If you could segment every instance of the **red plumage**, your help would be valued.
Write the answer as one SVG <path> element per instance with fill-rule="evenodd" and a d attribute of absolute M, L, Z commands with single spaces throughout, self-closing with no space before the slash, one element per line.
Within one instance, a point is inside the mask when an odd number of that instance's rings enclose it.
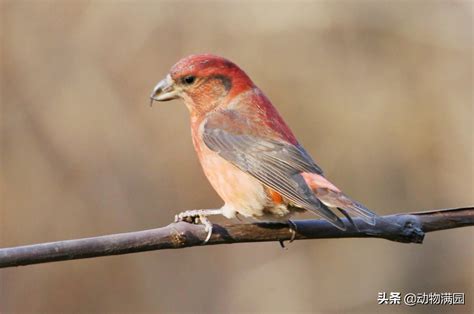
<path fill-rule="evenodd" d="M 337 208 L 347 215 L 346 211 L 363 219 L 367 222 L 373 224 L 376 215 L 360 204 L 350 199 L 324 177 L 322 171 L 298 142 L 294 135 L 270 101 L 255 85 L 246 73 L 230 61 L 214 55 L 204 54 L 190 56 L 181 60 L 171 68 L 170 75 L 157 85 L 151 97 L 156 100 L 183 99 L 190 112 L 193 143 L 204 171 L 211 184 L 224 201 L 222 214 L 229 218 L 238 213 L 250 217 L 269 219 L 287 219 L 294 211 L 307 210 L 320 215 L 339 228 L 344 229 L 344 224 L 330 208 Z"/>

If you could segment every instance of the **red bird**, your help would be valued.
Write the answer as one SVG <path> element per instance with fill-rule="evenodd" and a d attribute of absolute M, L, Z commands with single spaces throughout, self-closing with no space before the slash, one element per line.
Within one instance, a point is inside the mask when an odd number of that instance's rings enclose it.
<path fill-rule="evenodd" d="M 194 210 L 178 214 L 178 220 L 190 217 L 199 217 L 211 236 L 212 226 L 207 219 L 208 215 L 221 214 L 228 218 L 232 218 L 239 214 L 246 217 L 276 220 L 288 220 L 290 215 L 296 211 L 307 210 L 324 218 L 339 229 L 346 230 L 344 223 L 330 208 L 339 210 L 352 222 L 348 213 L 359 217 L 369 224 L 375 224 L 376 215 L 361 204 L 351 199 L 324 177 L 322 170 L 298 142 L 295 136 L 269 100 L 243 70 L 229 60 L 210 54 L 190 55 L 174 65 L 165 79 L 157 84 L 151 96 L 151 101 L 166 101 L 178 98 L 182 98 L 190 113 L 193 143 L 205 174 L 213 187 L 226 204 L 220 210 Z"/>

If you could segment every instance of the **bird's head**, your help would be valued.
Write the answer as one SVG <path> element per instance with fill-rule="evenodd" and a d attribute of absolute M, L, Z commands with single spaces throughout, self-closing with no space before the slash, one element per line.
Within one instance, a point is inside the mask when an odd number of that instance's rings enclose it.
<path fill-rule="evenodd" d="M 177 62 L 171 69 L 168 75 L 156 85 L 151 95 L 151 104 L 154 101 L 166 101 L 179 98 L 183 99 L 186 105 L 192 114 L 206 113 L 220 105 L 225 103 L 234 96 L 246 90 L 254 87 L 253 83 L 243 70 L 230 61 L 221 57 L 209 54 L 200 54 L 186 57 Z"/>

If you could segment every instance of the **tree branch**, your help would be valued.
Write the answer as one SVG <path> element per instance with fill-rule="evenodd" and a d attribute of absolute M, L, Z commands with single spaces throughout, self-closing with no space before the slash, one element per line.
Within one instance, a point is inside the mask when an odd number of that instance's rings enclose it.
<path fill-rule="evenodd" d="M 177 222 L 164 227 L 155 229 L 80 239 L 54 242 L 0 249 L 0 268 L 75 259 L 124 254 L 162 249 L 183 248 L 202 245 L 207 233 L 202 225 L 196 225 L 184 222 Z M 308 220 L 294 221 L 296 228 L 296 240 L 324 238 L 379 238 L 406 243 L 422 243 L 425 233 L 435 231 L 474 225 L 474 206 L 465 208 L 448 209 L 383 216 L 377 218 L 375 226 L 371 226 L 358 219 L 353 219 L 356 228 L 345 219 L 342 220 L 349 228 L 345 231 L 338 230 L 325 220 Z M 212 236 L 206 245 L 226 244 L 251 242 L 282 241 L 291 239 L 291 234 L 288 223 L 253 223 L 251 224 L 236 224 L 222 225 L 214 224 Z"/>

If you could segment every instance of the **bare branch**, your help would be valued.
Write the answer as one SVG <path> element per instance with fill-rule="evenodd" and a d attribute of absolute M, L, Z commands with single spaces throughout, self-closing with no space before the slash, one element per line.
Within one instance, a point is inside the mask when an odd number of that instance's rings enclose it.
<path fill-rule="evenodd" d="M 180 221 L 161 228 L 142 231 L 109 235 L 96 237 L 31 245 L 0 249 L 0 268 L 75 259 L 124 254 L 162 249 L 183 248 L 202 245 L 207 233 L 202 225 L 195 225 Z M 449 209 L 384 216 L 378 217 L 375 226 L 371 226 L 358 219 L 353 219 L 357 228 L 349 224 L 346 218 L 342 221 L 348 226 L 348 231 L 342 231 L 323 220 L 308 220 L 294 221 L 297 228 L 295 240 L 326 238 L 379 238 L 406 243 L 422 243 L 425 233 L 440 230 L 470 226 L 474 225 L 474 207 Z M 289 225 L 282 223 L 255 223 L 251 224 L 236 224 L 222 225 L 214 224 L 213 234 L 207 245 L 253 242 L 280 241 L 290 240 L 291 236 Z"/>

